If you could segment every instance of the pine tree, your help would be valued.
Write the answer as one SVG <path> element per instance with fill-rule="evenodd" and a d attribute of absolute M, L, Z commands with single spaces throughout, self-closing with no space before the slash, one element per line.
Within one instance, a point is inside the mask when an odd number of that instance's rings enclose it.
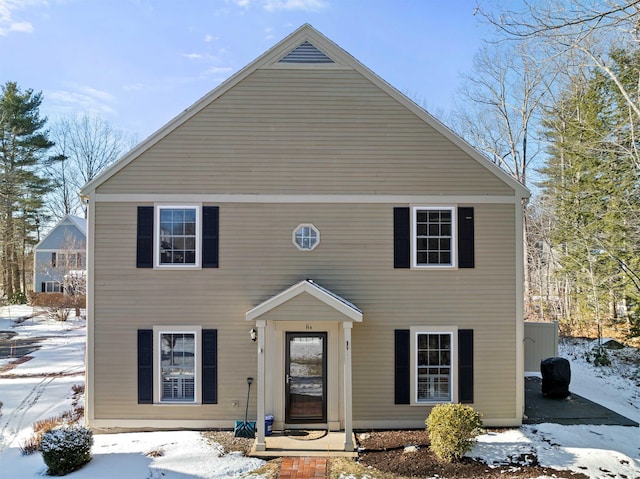
<path fill-rule="evenodd" d="M 32 234 L 36 227 L 36 219 L 44 204 L 44 197 L 50 190 L 52 186 L 50 181 L 40 173 L 44 165 L 48 160 L 44 154 L 54 145 L 48 138 L 48 132 L 44 129 L 46 118 L 40 118 L 39 111 L 43 95 L 32 90 L 21 91 L 16 82 L 8 82 L 1 87 L 0 104 L 0 243 L 3 294 L 10 299 L 17 293 L 26 291 L 25 257 L 29 244 L 33 242 Z"/>
<path fill-rule="evenodd" d="M 570 87 L 547 114 L 544 126 L 550 146 L 548 163 L 542 171 L 546 178 L 541 185 L 554 208 L 557 220 L 552 240 L 559 259 L 560 271 L 571 285 L 571 302 L 574 306 L 572 319 L 595 319 L 599 335 L 604 320 L 617 320 L 620 305 L 632 304 L 640 291 L 634 277 L 638 234 L 638 164 L 634 159 L 635 144 L 634 133 L 635 112 L 629 108 L 619 89 L 610 78 L 598 71 L 591 71 L 587 77 L 573 77 Z M 623 70 L 636 61 L 624 52 L 613 52 L 612 58 L 624 81 L 638 81 L 637 74 L 622 75 Z M 624 312 L 625 319 L 629 322 L 631 316 Z"/>

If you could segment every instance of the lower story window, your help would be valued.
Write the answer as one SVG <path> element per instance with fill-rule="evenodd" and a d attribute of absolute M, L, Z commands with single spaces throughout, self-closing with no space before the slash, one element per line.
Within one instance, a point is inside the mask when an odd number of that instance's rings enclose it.
<path fill-rule="evenodd" d="M 417 333 L 416 338 L 417 343 L 416 352 L 417 367 L 416 368 L 417 376 L 416 380 L 417 402 L 446 402 L 452 400 L 452 333 Z"/>
<path fill-rule="evenodd" d="M 196 334 L 192 332 L 160 332 L 160 400 L 168 402 L 195 402 L 196 342 Z"/>

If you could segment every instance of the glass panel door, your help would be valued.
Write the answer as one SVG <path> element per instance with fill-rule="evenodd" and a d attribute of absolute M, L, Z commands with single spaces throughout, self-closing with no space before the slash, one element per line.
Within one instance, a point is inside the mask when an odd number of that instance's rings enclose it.
<path fill-rule="evenodd" d="M 326 422 L 326 343 L 327 333 L 301 333 L 287 332 L 286 339 L 285 396 L 286 400 L 285 413 L 285 421 L 291 423 L 305 423 Z"/>

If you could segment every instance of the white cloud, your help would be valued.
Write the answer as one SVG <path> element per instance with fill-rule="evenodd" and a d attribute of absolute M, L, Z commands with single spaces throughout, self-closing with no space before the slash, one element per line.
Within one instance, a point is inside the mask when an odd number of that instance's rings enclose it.
<path fill-rule="evenodd" d="M 230 67 L 212 67 L 206 71 L 206 74 L 210 74 L 227 73 L 232 71 L 233 69 Z"/>
<path fill-rule="evenodd" d="M 317 11 L 328 7 L 329 3 L 327 0 L 227 0 L 240 7 L 246 9 L 255 4 L 262 4 L 263 8 L 268 11 L 289 10 Z"/>
<path fill-rule="evenodd" d="M 274 38 L 275 36 L 273 28 L 269 27 L 268 27 L 264 29 L 265 37 L 265 39 L 270 40 Z"/>
<path fill-rule="evenodd" d="M 32 23 L 23 19 L 17 21 L 14 17 L 16 13 L 22 10 L 26 10 L 32 7 L 46 5 L 46 0 L 0 0 L 0 36 L 5 36 L 12 32 L 30 33 L 34 31 L 34 28 Z"/>
<path fill-rule="evenodd" d="M 187 54 L 182 54 L 182 56 L 191 60 L 203 59 L 203 55 L 202 54 L 194 53 L 191 53 Z"/>
<path fill-rule="evenodd" d="M 320 10 L 328 6 L 328 2 L 324 0 L 265 0 L 264 5 L 264 9 L 268 11 L 285 10 L 293 10 L 316 11 Z"/>
<path fill-rule="evenodd" d="M 135 83 L 131 84 L 127 84 L 123 86 L 123 90 L 128 91 L 140 91 L 144 89 L 145 87 L 146 86 L 142 83 Z"/>
<path fill-rule="evenodd" d="M 218 40 L 219 38 L 218 36 L 214 36 L 210 34 L 206 34 L 204 38 L 204 41 L 207 43 L 209 43 L 215 40 Z"/>
<path fill-rule="evenodd" d="M 54 109 L 59 111 L 65 113 L 81 110 L 89 113 L 102 114 L 108 114 L 115 113 L 115 109 L 111 105 L 116 98 L 110 93 L 87 86 L 77 85 L 70 85 L 70 89 L 66 90 L 56 90 L 45 92 L 46 99 L 55 105 Z"/>
<path fill-rule="evenodd" d="M 216 61 L 217 59 L 216 57 L 208 53 L 199 53 L 193 52 L 191 53 L 186 53 L 181 55 L 181 56 L 190 60 L 196 61 L 197 60 L 212 61 Z"/>

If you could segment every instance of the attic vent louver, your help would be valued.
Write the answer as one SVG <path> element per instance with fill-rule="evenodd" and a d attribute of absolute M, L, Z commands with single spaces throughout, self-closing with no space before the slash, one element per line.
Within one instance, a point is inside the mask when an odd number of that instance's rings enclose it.
<path fill-rule="evenodd" d="M 315 64 L 330 63 L 335 63 L 334 61 L 313 45 L 307 41 L 305 41 L 278 61 L 281 63 L 311 63 Z"/>

